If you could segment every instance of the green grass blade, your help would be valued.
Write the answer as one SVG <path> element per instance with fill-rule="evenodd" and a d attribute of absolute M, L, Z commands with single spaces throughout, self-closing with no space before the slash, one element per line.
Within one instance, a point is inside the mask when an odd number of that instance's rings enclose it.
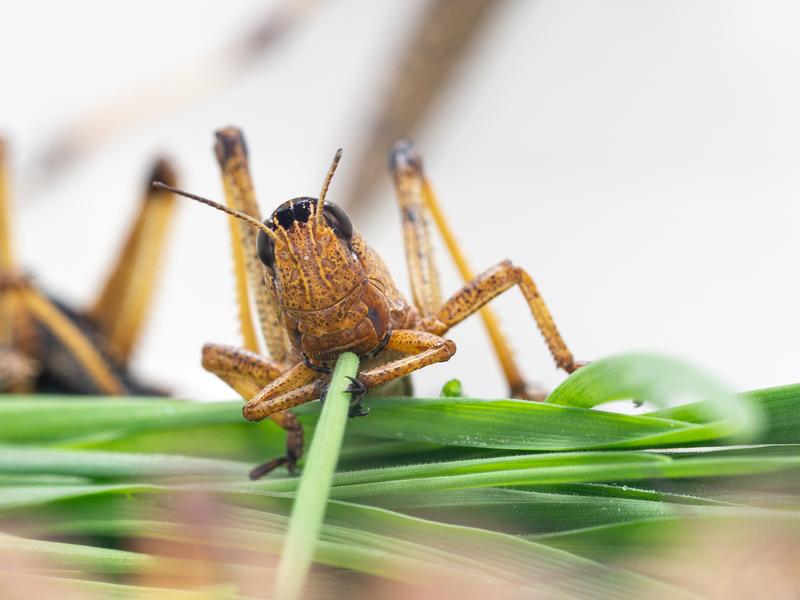
<path fill-rule="evenodd" d="M 488 528 L 516 535 L 561 531 L 614 523 L 662 517 L 715 514 L 725 514 L 739 508 L 715 505 L 690 505 L 623 497 L 604 497 L 547 491 L 537 491 L 503 488 L 480 488 L 437 492 L 411 493 L 381 498 L 372 504 L 435 521 Z"/>
<path fill-rule="evenodd" d="M 552 451 L 616 446 L 641 447 L 650 443 L 637 441 L 679 432 L 688 443 L 710 437 L 700 426 L 667 419 L 624 415 L 511 400 L 374 398 L 368 401 L 373 410 L 368 418 L 354 420 L 348 428 L 347 445 L 361 436 L 379 437 L 457 446 L 523 450 Z M 159 439 L 162 449 L 180 447 L 180 440 L 188 438 L 186 449 L 190 451 L 202 450 L 217 427 L 225 426 L 228 440 L 220 439 L 221 443 L 240 447 L 254 442 L 254 435 L 272 439 L 268 452 L 256 446 L 256 450 L 270 455 L 281 445 L 282 433 L 271 423 L 247 424 L 241 418 L 241 402 L 199 403 L 158 399 L 96 399 L 28 397 L 24 400 L 13 398 L 0 401 L 0 442 L 8 444 L 57 444 L 132 449 L 118 441 L 148 433 L 140 448 L 149 448 L 153 432 L 163 432 Z M 318 406 L 307 405 L 297 410 L 305 428 L 313 428 L 318 416 Z"/>
<path fill-rule="evenodd" d="M 489 470 L 484 472 L 455 475 L 444 475 L 337 486 L 332 490 L 331 498 L 348 499 L 426 491 L 483 487 L 589 482 L 636 481 L 654 478 L 723 477 L 781 472 L 800 469 L 800 456 L 794 457 L 735 458 L 685 459 L 666 462 L 658 462 L 637 460 L 616 463 L 525 468 L 504 470 Z"/>
<path fill-rule="evenodd" d="M 313 557 L 324 515 L 333 476 L 338 458 L 348 414 L 350 395 L 346 390 L 349 384 L 348 377 L 356 377 L 359 361 L 356 355 L 348 352 L 340 355 L 332 376 L 325 403 L 309 449 L 305 468 L 299 483 L 292 513 L 292 517 L 283 547 L 275 583 L 275 596 L 281 600 L 293 600 L 300 597 Z"/>
<path fill-rule="evenodd" d="M 57 502 L 74 499 L 83 499 L 110 494 L 117 494 L 152 493 L 167 492 L 168 488 L 142 483 L 120 484 L 91 485 L 61 485 L 57 486 L 47 485 L 36 485 L 5 487 L 0 489 L 0 511 L 16 510 L 51 504 Z"/>
<path fill-rule="evenodd" d="M 8 396 L 0 400 L 0 441 L 7 443 L 37 443 L 90 438 L 109 439 L 145 430 L 174 428 L 178 429 L 211 424 L 216 425 L 228 423 L 242 424 L 241 402 L 198 403 L 165 398 L 161 399 L 123 397 L 98 398 L 53 396 Z"/>
<path fill-rule="evenodd" d="M 234 586 L 216 586 L 210 589 L 198 590 L 184 590 L 172 588 L 133 585 L 64 577 L 57 577 L 32 573 L 26 573 L 20 577 L 29 590 L 36 590 L 49 594 L 45 597 L 72 598 L 83 600 L 142 600 L 146 598 L 161 600 L 237 600 L 244 597 L 236 593 Z M 29 597 L 40 597 L 33 595 Z"/>
<path fill-rule="evenodd" d="M 219 477 L 224 476 L 241 479 L 245 477 L 250 467 L 244 463 L 223 460 L 161 454 L 130 453 L 22 447 L 0 446 L 0 473 L 9 474 L 37 474 L 68 475 L 98 478 L 126 478 L 171 477 L 180 476 Z"/>
<path fill-rule="evenodd" d="M 753 439 L 763 428 L 762 416 L 754 403 L 734 394 L 714 378 L 686 362 L 674 358 L 653 354 L 636 353 L 619 355 L 599 360 L 576 371 L 552 392 L 546 401 L 551 404 L 589 408 L 611 401 L 626 399 L 651 402 L 664 407 L 677 402 L 702 401 L 695 407 L 702 412 L 703 420 L 713 422 L 725 437 L 734 436 L 742 440 Z"/>
<path fill-rule="evenodd" d="M 699 538 L 722 539 L 738 532 L 755 532 L 751 541 L 756 542 L 756 535 L 773 535 L 777 532 L 797 539 L 800 534 L 800 513 L 769 511 L 739 511 L 738 513 L 658 518 L 596 526 L 578 530 L 529 536 L 527 538 L 595 560 L 599 560 L 624 556 L 655 556 L 684 551 L 692 551 Z"/>
<path fill-rule="evenodd" d="M 740 395 L 743 399 L 751 402 L 762 412 L 764 419 L 764 429 L 752 442 L 765 444 L 776 443 L 800 443 L 800 384 L 790 385 L 756 390 Z M 690 403 L 649 413 L 652 416 L 691 422 L 698 422 L 702 421 L 705 410 L 702 403 Z"/>
<path fill-rule="evenodd" d="M 624 448 L 647 447 L 663 436 L 670 436 L 670 443 L 691 443 L 718 437 L 721 432 L 709 429 L 704 426 L 657 418 L 617 414 L 599 411 L 512 400 L 375 398 L 370 401 L 371 412 L 368 418 L 356 420 L 348 430 L 352 433 L 457 446 L 514 450 L 553 451 L 617 447 Z"/>
<path fill-rule="evenodd" d="M 339 473 L 334 478 L 333 496 L 338 498 L 363 497 L 413 491 L 426 491 L 514 485 L 531 485 L 638 480 L 651 478 L 718 477 L 767 473 L 782 471 L 789 473 L 800 468 L 800 453 L 788 451 L 785 455 L 773 456 L 702 457 L 674 458 L 659 453 L 602 451 L 518 455 L 398 466 L 379 469 L 369 469 Z M 296 483 L 291 478 L 259 482 L 233 482 L 219 485 L 214 489 L 290 493 L 296 489 Z"/>
<path fill-rule="evenodd" d="M 639 598 L 644 589 L 682 596 L 679 590 L 633 573 L 596 563 L 536 542 L 496 532 L 432 522 L 382 509 L 330 501 L 314 559 L 320 563 L 409 583 L 440 580 L 445 576 L 456 582 L 473 581 L 484 586 L 489 582 L 502 588 L 527 590 L 522 596 L 550 597 Z M 280 542 L 289 522 L 291 499 L 261 497 L 258 510 L 221 504 L 214 511 L 224 525 L 212 524 L 199 531 L 174 523 L 174 516 L 167 511 L 155 512 L 128 506 L 116 517 L 91 507 L 56 525 L 45 523 L 40 527 L 51 535 L 141 535 L 148 538 L 184 541 L 193 544 L 221 545 L 233 549 L 278 553 L 281 548 Z M 148 521 L 137 517 L 137 513 L 149 515 Z"/>
<path fill-rule="evenodd" d="M 694 403 L 639 416 L 615 414 L 596 410 L 510 400 L 374 398 L 368 401 L 373 410 L 368 418 L 355 420 L 349 425 L 345 449 L 346 454 L 366 437 L 402 440 L 452 446 L 514 450 L 553 451 L 605 448 L 637 448 L 694 444 L 722 439 L 731 431 L 730 422 L 703 423 L 709 413 L 706 403 Z M 159 399 L 94 399 L 35 397 L 13 397 L 0 400 L 0 443 L 80 445 L 127 451 L 184 452 L 198 455 L 235 456 L 248 461 L 277 452 L 282 445 L 283 435 L 274 423 L 243 423 L 240 402 L 198 403 Z M 754 391 L 736 398 L 738 403 L 750 402 L 767 417 L 763 434 L 752 441 L 767 443 L 800 442 L 800 385 Z M 319 410 L 312 404 L 298 411 L 305 428 L 313 428 Z M 208 436 L 216 436 L 215 444 L 207 444 Z M 592 364 L 574 374 L 577 379 Z"/>
<path fill-rule="evenodd" d="M 147 571 L 155 572 L 160 569 L 183 568 L 182 561 L 175 559 L 163 559 L 139 553 L 121 550 L 24 538 L 0 533 L 0 551 L 32 553 L 48 563 L 52 562 L 62 568 L 86 570 L 107 573 L 139 573 Z"/>

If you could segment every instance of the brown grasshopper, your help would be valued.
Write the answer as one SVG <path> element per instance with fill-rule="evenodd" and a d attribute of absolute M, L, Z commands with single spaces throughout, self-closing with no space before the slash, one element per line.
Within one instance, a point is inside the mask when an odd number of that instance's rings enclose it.
<path fill-rule="evenodd" d="M 349 388 L 352 396 L 350 417 L 365 415 L 361 400 L 366 391 L 438 362 L 446 361 L 456 352 L 455 342 L 443 337 L 450 329 L 510 287 L 519 286 L 558 366 L 569 373 L 579 367 L 560 335 L 530 275 L 506 260 L 475 277 L 445 302 L 441 301 L 437 274 L 430 250 L 428 211 L 454 245 L 424 173 L 421 160 L 409 142 L 398 142 L 391 151 L 390 164 L 401 210 L 414 304 L 407 301 L 399 292 L 383 261 L 366 243 L 343 210 L 325 199 L 342 150 L 338 151 L 324 181 L 319 198 L 298 197 L 283 203 L 261 223 L 249 172 L 244 141 L 239 130 L 230 128 L 217 132 L 216 152 L 222 171 L 228 207 L 163 184 L 155 186 L 198 200 L 239 219 L 231 221 L 245 348 L 208 344 L 203 349 L 203 367 L 219 376 L 248 401 L 243 408 L 244 417 L 255 422 L 270 417 L 287 431 L 287 455 L 254 468 L 250 477 L 257 478 L 285 463 L 291 472 L 303 451 L 302 427 L 289 409 L 324 396 L 333 365 L 340 354 L 348 350 L 361 356 L 363 369 Z M 508 379 L 512 394 L 537 401 L 543 398 L 542 390 L 527 387 L 516 366 L 491 314 L 487 323 Z M 247 287 L 253 292 L 270 358 L 261 355 L 249 315 Z M 462 272 L 469 270 L 456 248 Z"/>
<path fill-rule="evenodd" d="M 93 306 L 84 312 L 77 311 L 38 289 L 30 278 L 18 266 L 11 241 L 8 170 L 6 166 L 5 144 L 0 139 L 0 393 L 41 392 L 88 394 L 149 394 L 159 391 L 138 382 L 128 374 L 127 365 L 150 302 L 159 265 L 159 258 L 174 209 L 174 194 L 160 190 L 153 190 L 149 183 L 155 180 L 175 181 L 174 170 L 165 160 L 156 161 L 150 174 L 141 207 L 117 261 Z"/>

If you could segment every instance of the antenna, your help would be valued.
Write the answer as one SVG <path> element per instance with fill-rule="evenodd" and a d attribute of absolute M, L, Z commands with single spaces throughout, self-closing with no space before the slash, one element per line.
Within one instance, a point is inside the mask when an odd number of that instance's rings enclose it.
<path fill-rule="evenodd" d="M 226 206 L 206 198 L 189 193 L 160 182 L 153 182 L 153 187 L 164 190 L 195 200 L 247 222 L 260 230 L 274 240 L 278 240 L 278 237 L 274 231 L 253 217 L 245 213 L 230 208 Z"/>
<path fill-rule="evenodd" d="M 340 147 L 335 154 L 324 181 L 317 205 L 317 221 L 321 222 L 323 212 L 322 210 L 329 186 L 336 170 L 344 150 Z"/>

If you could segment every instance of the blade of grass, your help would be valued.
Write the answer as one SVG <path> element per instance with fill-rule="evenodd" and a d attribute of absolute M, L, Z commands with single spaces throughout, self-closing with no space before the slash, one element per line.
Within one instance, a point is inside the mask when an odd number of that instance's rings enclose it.
<path fill-rule="evenodd" d="M 208 600 L 212 598 L 216 600 L 237 600 L 244 597 L 236 593 L 234 586 L 217 586 L 200 590 L 185 590 L 163 587 L 154 587 L 139 585 L 134 585 L 65 577 L 57 577 L 32 573 L 25 573 L 22 577 L 28 589 L 66 593 L 68 598 L 74 598 L 82 600 L 141 600 L 145 598 L 154 598 L 160 600 Z"/>
<path fill-rule="evenodd" d="M 113 494 L 154 493 L 168 491 L 167 488 L 148 484 L 134 483 L 130 484 L 82 485 L 71 486 L 67 485 L 54 486 L 50 485 L 33 485 L 13 487 L 5 487 L 0 490 L 0 511 L 18 510 L 24 508 L 29 508 L 72 499 L 84 499 L 94 496 Z"/>
<path fill-rule="evenodd" d="M 737 514 L 697 515 L 682 517 L 667 517 L 603 525 L 570 531 L 528 536 L 524 537 L 595 560 L 608 559 L 610 552 L 616 558 L 620 555 L 648 555 L 672 553 L 678 547 L 696 543 L 698 530 L 705 536 L 720 537 L 747 527 L 757 530 L 771 529 L 795 536 L 800 533 L 800 513 L 769 511 L 754 512 L 748 511 Z"/>
<path fill-rule="evenodd" d="M 382 498 L 371 504 L 440 522 L 483 527 L 516 535 L 568 530 L 610 523 L 638 520 L 647 518 L 701 514 L 724 514 L 739 508 L 723 506 L 690 505 L 639 499 L 589 496 L 563 493 L 502 488 L 481 488 L 475 489 L 407 494 Z"/>
<path fill-rule="evenodd" d="M 701 441 L 713 435 L 703 431 L 702 426 L 664 419 L 616 414 L 513 400 L 375 398 L 370 401 L 373 409 L 368 419 L 355 419 L 348 428 L 347 445 L 362 435 L 460 446 L 545 451 L 582 449 L 620 445 L 634 448 L 637 440 L 686 430 L 685 441 Z M 113 448 L 118 441 L 152 432 L 163 431 L 162 442 L 166 447 L 179 447 L 180 439 L 187 438 L 188 449 L 197 450 L 207 441 L 208 426 L 230 425 L 229 435 L 242 436 L 247 444 L 255 432 L 280 444 L 282 436 L 276 425 L 264 422 L 256 424 L 242 422 L 240 402 L 198 403 L 164 399 L 72 398 L 29 397 L 24 400 L 11 397 L 0 402 L 0 442 L 12 444 L 51 444 Z M 306 405 L 296 409 L 305 428 L 313 428 L 318 416 L 318 406 Z"/>
<path fill-rule="evenodd" d="M 680 591 L 643 576 L 583 559 L 541 544 L 496 532 L 432 522 L 382 509 L 330 501 L 314 557 L 316 562 L 409 583 L 440 581 L 445 577 L 457 582 L 469 581 L 478 585 L 495 584 L 528 589 L 524 596 L 548 597 L 639 598 L 643 590 L 658 590 L 672 597 L 681 596 Z M 77 510 L 57 524 L 40 523 L 40 535 L 140 535 L 151 538 L 217 545 L 232 549 L 276 553 L 280 551 L 282 537 L 288 525 L 292 502 L 289 498 L 261 497 L 258 510 L 220 503 L 214 510 L 224 524 L 217 524 L 198 530 L 174 524 L 174 515 L 159 505 L 128 503 L 116 515 L 91 505 L 84 510 Z M 228 551 L 220 560 L 227 562 Z M 147 515 L 145 520 L 136 515 Z"/>
<path fill-rule="evenodd" d="M 751 391 L 742 395 L 743 398 L 758 406 L 764 416 L 765 426 L 761 434 L 751 441 L 755 443 L 800 443 L 800 384 L 788 385 Z M 647 413 L 652 416 L 689 422 L 699 422 L 703 419 L 704 411 L 703 404 L 695 402 Z"/>
<path fill-rule="evenodd" d="M 699 442 L 720 437 L 722 432 L 713 426 L 683 423 L 679 421 L 512 400 L 375 398 L 370 401 L 371 412 L 369 418 L 354 421 L 348 432 L 402 439 L 469 447 L 540 451 L 581 450 L 585 449 L 650 447 L 660 442 L 674 444 Z"/>
<path fill-rule="evenodd" d="M 173 569 L 185 568 L 185 562 L 178 559 L 169 559 L 128 551 L 59 542 L 36 540 L 0 533 L 0 551 L 30 553 L 43 559 L 46 565 L 51 562 L 63 568 L 87 570 L 106 573 L 124 573 L 163 572 Z"/>
<path fill-rule="evenodd" d="M 385 468 L 360 470 L 340 473 L 334 477 L 334 494 L 343 493 L 345 489 L 367 495 L 369 489 L 380 489 L 382 494 L 395 485 L 401 494 L 405 489 L 403 482 L 408 482 L 410 487 L 419 485 L 431 490 L 504 485 L 519 485 L 575 483 L 632 479 L 686 477 L 717 477 L 796 469 L 800 468 L 800 454 L 796 451 L 777 456 L 703 457 L 673 458 L 661 453 L 598 451 L 519 455 L 407 465 Z M 232 482 L 218 485 L 215 489 L 287 493 L 296 490 L 296 483 L 291 478 L 258 482 Z"/>
<path fill-rule="evenodd" d="M 552 552 L 546 546 L 494 531 L 433 522 L 378 508 L 356 505 L 344 502 L 330 501 L 325 523 L 332 528 L 331 535 L 345 534 L 355 528 L 370 535 L 360 540 L 368 545 L 380 543 L 380 548 L 401 550 L 403 542 L 411 543 L 404 551 L 411 557 L 435 564 L 451 565 L 454 561 L 467 559 L 478 571 L 534 587 L 539 597 L 555 596 L 605 598 L 640 598 L 644 589 L 668 592 L 674 597 L 682 597 L 681 590 L 631 572 L 585 560 L 566 552 Z M 264 508 L 279 510 L 290 500 L 282 498 L 265 498 Z M 261 521 L 261 511 L 250 511 L 253 524 Z"/>
<path fill-rule="evenodd" d="M 54 474 L 102 478 L 110 478 L 195 476 L 244 478 L 251 467 L 245 463 L 216 459 L 197 458 L 185 456 L 158 454 L 131 453 L 0 446 L 0 473 L 15 474 Z"/>
<path fill-rule="evenodd" d="M 310 569 L 325 513 L 328 497 L 342 442 L 350 401 L 350 394 L 347 390 L 349 384 L 348 379 L 356 376 L 359 360 L 354 353 L 344 353 L 338 359 L 333 373 L 323 409 L 309 450 L 305 468 L 299 483 L 289 527 L 283 546 L 275 582 L 275 595 L 280 600 L 292 600 L 300 598 L 307 575 Z"/>
<path fill-rule="evenodd" d="M 756 405 L 745 398 L 734 394 L 714 378 L 686 362 L 671 357 L 645 353 L 635 353 L 608 357 L 589 364 L 577 371 L 559 385 L 546 400 L 550 404 L 588 408 L 612 401 L 626 399 L 651 402 L 657 405 L 666 407 L 673 403 L 695 400 L 703 401 L 695 406 L 702 416 L 702 421 L 712 421 L 720 437 L 735 437 L 742 440 L 752 439 L 762 430 L 763 424 L 762 416 Z"/>
<path fill-rule="evenodd" d="M 639 453 L 611 453 L 607 452 L 515 457 L 400 467 L 343 473 L 335 477 L 332 495 L 339 498 L 357 498 L 368 503 L 400 502 L 403 496 L 443 493 L 447 491 L 486 488 L 508 485 L 523 486 L 612 481 L 648 480 L 655 485 L 654 479 L 717 478 L 724 476 L 783 472 L 795 478 L 800 471 L 800 456 L 730 457 L 673 458 Z M 67 485 L 43 485 L 9 486 L 0 489 L 0 510 L 14 510 L 73 499 L 106 494 L 174 494 L 184 490 L 228 493 L 235 497 L 255 497 L 259 495 L 292 494 L 297 486 L 295 478 L 260 482 L 190 483 L 168 486 L 142 483 L 71 486 Z M 639 490 L 627 490 L 616 494 L 636 498 L 644 493 Z M 652 498 L 662 500 L 669 497 L 661 492 L 650 492 Z M 792 504 L 792 495 L 775 500 L 786 504 Z M 605 505 L 605 499 L 597 498 L 598 505 Z M 732 493 L 730 499 L 736 502 L 737 494 Z"/>
<path fill-rule="evenodd" d="M 339 499 L 367 498 L 377 496 L 451 489 L 539 484 L 643 480 L 654 478 L 721 477 L 800 470 L 800 456 L 793 457 L 729 458 L 693 458 L 662 462 L 636 460 L 628 462 L 566 465 L 547 467 L 533 467 L 452 475 L 431 476 L 336 486 L 332 490 L 331 497 Z"/>
<path fill-rule="evenodd" d="M 0 404 L 0 440 L 6 443 L 38 443 L 90 439 L 111 439 L 141 431 L 157 429 L 181 429 L 201 425 L 242 424 L 241 402 L 200 403 L 168 399 L 117 397 L 99 398 L 52 396 L 11 396 L 3 398 Z"/>
<path fill-rule="evenodd" d="M 638 416 L 615 414 L 602 411 L 510 400 L 374 398 L 369 401 L 373 409 L 368 418 L 355 420 L 349 425 L 345 450 L 366 436 L 460 446 L 514 450 L 553 451 L 605 448 L 638 448 L 662 445 L 687 445 L 719 439 L 730 428 L 701 422 L 708 416 L 708 407 L 701 402 Z M 160 432 L 161 451 L 175 450 L 220 457 L 220 452 L 207 442 L 210 427 L 226 426 L 221 444 L 236 449 L 236 456 L 248 460 L 275 452 L 282 443 L 283 434 L 271 423 L 252 424 L 241 421 L 241 402 L 196 403 L 164 399 L 142 399 L 23 397 L 10 396 L 0 401 L 0 442 L 20 444 L 80 444 L 129 451 L 145 451 L 152 438 L 144 433 Z M 738 398 L 754 404 L 768 420 L 763 434 L 751 441 L 765 443 L 800 442 L 800 384 L 751 392 Z M 312 404 L 297 410 L 307 430 L 316 422 L 318 408 Z M 143 436 L 137 446 L 135 436 Z M 129 444 L 118 440 L 133 439 Z"/>

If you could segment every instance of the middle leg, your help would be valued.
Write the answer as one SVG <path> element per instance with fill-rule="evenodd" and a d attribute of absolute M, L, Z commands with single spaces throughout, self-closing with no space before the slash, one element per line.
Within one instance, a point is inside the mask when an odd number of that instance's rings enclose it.
<path fill-rule="evenodd" d="M 548 309 L 533 280 L 527 272 L 508 261 L 504 261 L 478 276 L 446 301 L 433 318 L 423 320 L 423 328 L 437 335 L 442 335 L 455 325 L 477 311 L 494 298 L 514 286 L 519 286 L 528 304 L 533 316 L 558 367 L 570 374 L 583 364 L 576 361 L 560 334 Z"/>

